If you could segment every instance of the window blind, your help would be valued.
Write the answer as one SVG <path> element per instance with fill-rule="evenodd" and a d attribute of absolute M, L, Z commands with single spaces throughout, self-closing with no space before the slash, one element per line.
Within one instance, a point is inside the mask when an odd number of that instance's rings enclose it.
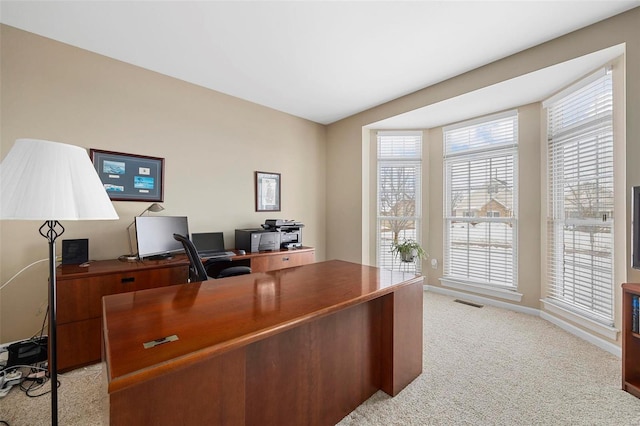
<path fill-rule="evenodd" d="M 614 208 L 613 149 L 613 103 L 612 78 L 610 73 L 599 72 L 596 78 L 592 77 L 580 83 L 561 97 L 546 103 L 548 134 L 548 175 L 549 189 L 547 230 L 548 236 L 548 289 L 546 297 L 562 306 L 579 314 L 608 325 L 613 325 L 613 230 Z"/>
<path fill-rule="evenodd" d="M 512 289 L 517 288 L 517 224 L 516 220 L 517 202 L 517 111 L 505 113 L 444 128 L 445 176 L 445 194 L 444 211 L 445 223 L 444 276 L 460 281 Z"/>
<path fill-rule="evenodd" d="M 411 239 L 421 243 L 421 214 L 422 146 L 422 132 L 378 132 L 377 144 L 377 265 L 382 268 L 409 271 L 419 273 L 421 268 L 420 261 L 410 263 L 402 262 L 390 252 L 394 241 L 400 242 Z"/>

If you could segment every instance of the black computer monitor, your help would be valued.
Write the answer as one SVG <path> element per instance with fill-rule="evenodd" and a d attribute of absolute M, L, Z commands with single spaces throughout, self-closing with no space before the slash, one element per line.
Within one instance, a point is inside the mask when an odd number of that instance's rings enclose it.
<path fill-rule="evenodd" d="M 181 216 L 140 216 L 135 218 L 138 259 L 149 258 L 156 259 L 169 257 L 174 253 L 183 252 L 184 250 L 182 243 L 174 239 L 173 234 L 175 233 L 189 237 L 187 217 Z"/>

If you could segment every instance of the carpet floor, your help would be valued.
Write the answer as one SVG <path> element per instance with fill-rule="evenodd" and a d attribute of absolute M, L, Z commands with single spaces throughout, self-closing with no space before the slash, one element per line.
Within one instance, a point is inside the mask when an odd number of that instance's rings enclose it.
<path fill-rule="evenodd" d="M 640 400 L 621 390 L 621 360 L 540 318 L 490 306 L 479 308 L 454 302 L 453 298 L 430 292 L 424 292 L 424 334 L 423 373 L 398 395 L 394 399 L 379 391 L 342 420 L 338 426 L 367 425 L 587 425 L 640 426 Z M 59 375 L 59 417 L 61 426 L 102 426 L 105 396 L 100 364 Z M 49 424 L 49 397 L 30 398 L 14 386 L 9 395 L 0 400 L 0 419 L 12 426 L 36 426 Z"/>

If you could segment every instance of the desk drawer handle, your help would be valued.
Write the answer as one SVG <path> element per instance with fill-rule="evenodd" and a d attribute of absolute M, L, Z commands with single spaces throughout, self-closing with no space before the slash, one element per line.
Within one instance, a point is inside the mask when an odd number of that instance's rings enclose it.
<path fill-rule="evenodd" d="M 121 279 L 121 283 L 131 283 L 135 281 L 135 277 L 126 277 Z"/>
<path fill-rule="evenodd" d="M 283 257 L 282 260 L 284 261 L 288 261 L 289 259 L 289 257 Z"/>

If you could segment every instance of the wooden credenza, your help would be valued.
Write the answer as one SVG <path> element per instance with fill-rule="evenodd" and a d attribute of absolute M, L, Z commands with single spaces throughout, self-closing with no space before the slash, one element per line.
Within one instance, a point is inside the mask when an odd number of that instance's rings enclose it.
<path fill-rule="evenodd" d="M 172 259 L 155 261 L 124 262 L 117 260 L 108 260 L 92 261 L 86 268 L 75 265 L 60 265 L 57 269 L 57 334 L 58 370 L 62 372 L 83 366 L 99 362 L 101 358 L 101 330 L 102 300 L 103 296 L 186 283 L 188 279 L 188 259 L 183 255 L 179 255 Z M 297 250 L 286 250 L 239 255 L 232 257 L 232 263 L 243 264 L 251 267 L 253 272 L 267 272 L 315 262 L 315 252 L 313 248 L 305 247 Z"/>

